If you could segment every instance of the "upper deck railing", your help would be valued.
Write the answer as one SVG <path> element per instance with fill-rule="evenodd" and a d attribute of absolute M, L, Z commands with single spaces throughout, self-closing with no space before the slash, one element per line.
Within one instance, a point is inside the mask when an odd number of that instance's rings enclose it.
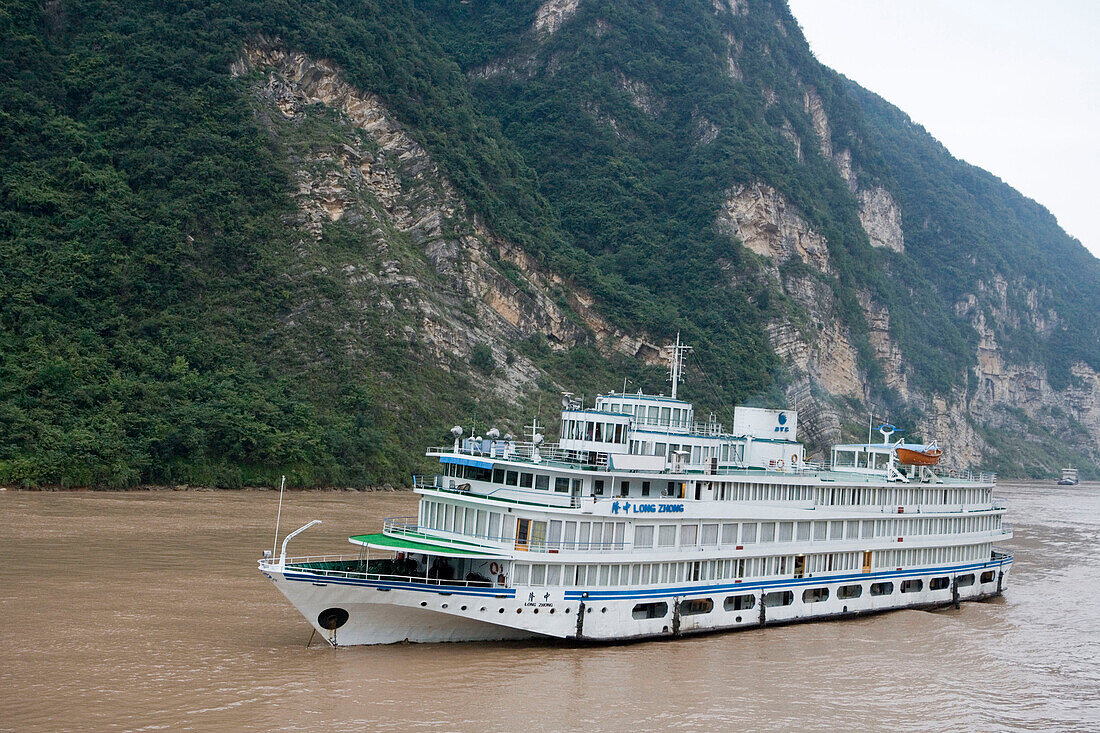
<path fill-rule="evenodd" d="M 686 464 L 679 473 L 687 475 L 698 475 L 751 477 L 762 473 L 782 475 L 796 475 L 838 473 L 842 474 L 883 476 L 884 472 L 871 473 L 854 466 L 836 466 L 826 462 L 805 461 L 795 465 L 790 464 L 759 467 L 725 464 L 716 468 L 709 464 Z M 576 470 L 608 470 L 609 454 L 602 452 L 587 452 L 561 449 L 557 444 L 545 444 L 537 447 L 541 464 L 558 464 Z M 458 454 L 493 460 L 505 460 L 529 463 L 534 463 L 534 445 L 529 442 L 515 442 L 504 445 L 502 441 L 498 441 L 486 451 L 481 445 L 468 444 L 459 446 Z M 934 475 L 942 479 L 988 484 L 996 483 L 997 473 L 934 466 L 929 468 Z M 671 466 L 658 471 L 638 469 L 615 469 L 616 473 L 671 473 Z M 453 446 L 427 447 L 427 454 L 442 454 L 455 452 Z"/>

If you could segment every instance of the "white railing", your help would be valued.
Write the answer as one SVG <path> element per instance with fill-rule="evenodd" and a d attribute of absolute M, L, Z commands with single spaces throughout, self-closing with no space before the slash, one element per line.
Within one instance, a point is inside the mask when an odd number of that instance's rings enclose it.
<path fill-rule="evenodd" d="M 500 486 L 485 494 L 471 491 L 467 480 L 440 475 L 413 475 L 413 489 L 429 489 L 464 496 L 471 496 L 512 503 L 564 508 L 577 508 L 580 504 L 580 497 L 558 491 L 526 489 L 510 486 Z M 499 495 L 503 493 L 520 494 L 522 498 L 515 498 Z M 550 501 L 555 498 L 559 501 Z"/>
<path fill-rule="evenodd" d="M 347 569 L 316 567 L 310 566 L 319 563 L 338 563 L 359 564 L 368 568 L 366 559 L 356 555 L 335 556 L 334 555 L 288 558 L 281 570 L 285 572 L 299 572 L 322 577 L 410 583 L 425 585 L 494 588 L 506 588 L 508 583 L 500 583 L 493 580 L 472 580 L 432 578 L 421 575 L 399 575 Z M 280 569 L 277 564 L 269 560 L 260 560 L 260 569 L 276 570 Z"/>

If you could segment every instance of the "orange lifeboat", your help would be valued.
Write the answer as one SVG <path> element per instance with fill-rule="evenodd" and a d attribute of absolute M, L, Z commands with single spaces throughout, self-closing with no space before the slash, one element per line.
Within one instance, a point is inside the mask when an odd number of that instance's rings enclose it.
<path fill-rule="evenodd" d="M 930 447 L 923 450 L 915 450 L 907 448 L 899 447 L 894 450 L 899 462 L 904 465 L 927 466 L 932 466 L 937 464 L 942 456 L 942 450 L 938 448 Z"/>

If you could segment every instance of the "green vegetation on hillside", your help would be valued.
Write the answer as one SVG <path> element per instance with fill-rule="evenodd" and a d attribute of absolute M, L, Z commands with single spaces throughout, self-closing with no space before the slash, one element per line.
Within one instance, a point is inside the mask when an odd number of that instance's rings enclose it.
<path fill-rule="evenodd" d="M 296 254 L 291 156 L 313 133 L 343 135 L 338 122 L 314 117 L 296 132 L 262 122 L 249 81 L 228 73 L 247 43 L 263 36 L 338 64 L 349 83 L 378 95 L 425 147 L 487 228 L 594 295 L 600 314 L 627 332 L 661 341 L 681 332 L 696 348 L 698 376 L 684 391 L 726 414 L 737 400 L 780 398 L 783 373 L 764 332 L 765 323 L 801 316 L 749 253 L 714 226 L 726 191 L 740 182 L 763 181 L 780 189 L 827 241 L 836 276 L 815 275 L 835 293 L 836 317 L 853 335 L 878 405 L 902 406 L 881 383 L 857 296 L 864 289 L 888 307 L 912 388 L 943 393 L 965 387 L 977 335 L 954 306 L 979 283 L 1003 275 L 1010 307 L 1033 290 L 1041 311 L 1060 315 L 1042 337 L 1026 324 L 996 334 L 1012 358 L 1045 363 L 1056 386 L 1068 383 L 1075 360 L 1100 368 L 1098 263 L 1058 228 L 1048 213 L 983 172 L 956 161 L 900 112 L 817 64 L 782 3 L 753 2 L 747 15 L 716 13 L 710 0 L 587 0 L 552 38 L 532 34 L 537 0 L 433 0 L 150 2 L 43 3 L 11 0 L 0 12 L 0 483 L 127 486 L 141 483 L 272 484 L 281 472 L 302 486 L 403 480 L 420 465 L 419 450 L 442 439 L 442 414 L 487 424 L 512 411 L 480 386 L 499 369 L 488 346 L 475 349 L 473 363 L 434 358 L 393 333 L 417 324 L 363 312 L 337 274 L 349 258 L 367 259 L 361 233 L 343 224 L 330 225 L 310 255 L 320 267 L 303 271 Z M 829 112 L 835 145 L 849 148 L 863 178 L 894 191 L 904 212 L 906 254 L 872 250 L 860 225 L 856 199 L 818 146 L 802 91 L 814 87 Z M 661 388 L 661 371 L 583 347 L 562 355 L 534 339 L 516 346 L 550 376 L 522 406 L 526 412 L 554 398 L 552 379 L 586 394 L 621 386 Z M 727 36 L 736 39 L 744 82 L 727 75 Z M 353 350 L 339 324 L 360 322 L 363 342 Z M 786 123 L 802 140 L 802 162 L 780 130 Z M 975 307 L 996 309 L 996 293 L 983 292 Z M 414 243 L 395 242 L 412 262 Z"/>

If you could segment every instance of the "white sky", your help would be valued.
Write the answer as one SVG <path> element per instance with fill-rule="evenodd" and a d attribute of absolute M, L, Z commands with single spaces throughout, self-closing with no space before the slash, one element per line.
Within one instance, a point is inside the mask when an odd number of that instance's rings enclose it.
<path fill-rule="evenodd" d="M 1100 217 L 1097 180 L 1100 166 L 1100 2 L 1086 0 L 788 0 L 818 60 L 898 106 L 961 159 L 985 169 L 1050 210 L 1069 234 L 1100 257 Z"/>

